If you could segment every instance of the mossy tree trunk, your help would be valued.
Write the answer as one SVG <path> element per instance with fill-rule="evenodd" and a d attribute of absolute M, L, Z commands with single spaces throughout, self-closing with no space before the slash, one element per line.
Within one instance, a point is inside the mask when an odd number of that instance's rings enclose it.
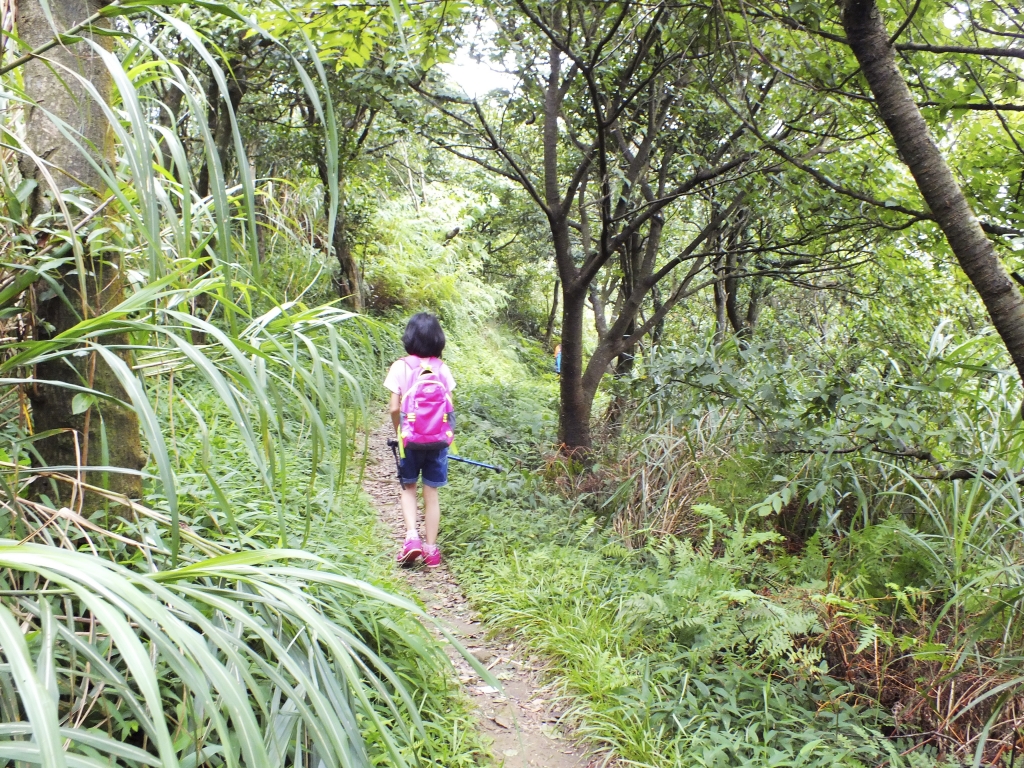
<path fill-rule="evenodd" d="M 129 399 L 112 370 L 95 351 L 39 364 L 34 374 L 38 380 L 57 383 L 36 385 L 30 392 L 34 433 L 55 432 L 34 443 L 45 466 L 79 467 L 84 481 L 136 499 L 141 496 L 141 478 L 137 473 L 144 465 L 138 417 L 132 409 L 101 399 L 77 415 L 73 407 L 74 391 L 60 384 L 83 385 L 122 401 Z M 36 105 L 27 114 L 26 141 L 37 157 L 44 158 L 59 191 L 75 188 L 94 206 L 106 196 L 106 184 L 85 153 L 103 165 L 113 157 L 113 136 L 104 113 L 78 77 L 89 83 L 108 102 L 113 82 L 99 54 L 85 41 L 51 48 L 44 60 L 34 59 L 23 67 L 25 91 Z M 86 272 L 83 284 L 73 267 L 66 268 L 59 279 L 64 296 L 56 295 L 38 303 L 37 326 L 40 337 L 52 337 L 73 327 L 84 318 L 97 316 L 122 301 L 125 284 L 117 250 L 98 242 L 83 244 Z M 31 50 L 95 13 L 104 3 L 93 0 L 48 0 L 56 30 L 51 26 L 40 0 L 23 0 L 19 8 L 18 35 Z M 22 176 L 35 179 L 38 185 L 30 203 L 33 216 L 54 210 L 53 191 L 38 166 L 29 158 L 21 159 Z M 87 513 L 103 505 L 103 499 L 97 495 L 75 493 L 76 505 Z M 84 150 L 70 143 L 47 112 L 79 133 Z M 70 502 L 73 488 L 67 484 L 58 484 L 61 503 Z M 104 343 L 109 346 L 127 345 L 127 336 L 105 336 Z M 91 36 L 94 43 L 109 47 L 111 37 Z M 87 470 L 104 465 L 123 469 L 129 472 Z"/>

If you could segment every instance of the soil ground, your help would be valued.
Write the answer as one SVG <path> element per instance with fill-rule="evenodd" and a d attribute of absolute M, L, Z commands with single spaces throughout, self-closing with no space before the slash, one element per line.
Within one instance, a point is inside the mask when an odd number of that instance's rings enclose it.
<path fill-rule="evenodd" d="M 451 572 L 443 565 L 429 570 L 420 565 L 401 571 L 431 616 L 440 620 L 503 685 L 500 691 L 484 683 L 461 655 L 449 648 L 449 654 L 465 691 L 475 705 L 480 728 L 492 739 L 495 764 L 507 768 L 594 768 L 604 761 L 592 757 L 561 730 L 559 723 L 561 714 L 558 697 L 550 685 L 545 684 L 541 660 L 534 656 L 523 657 L 509 637 L 495 637 L 487 631 L 471 607 Z M 394 433 L 389 423 L 371 434 L 364 487 L 391 533 L 395 552 L 405 536 L 393 456 L 385 441 Z M 442 494 L 442 527 L 444 522 L 444 499 Z"/>

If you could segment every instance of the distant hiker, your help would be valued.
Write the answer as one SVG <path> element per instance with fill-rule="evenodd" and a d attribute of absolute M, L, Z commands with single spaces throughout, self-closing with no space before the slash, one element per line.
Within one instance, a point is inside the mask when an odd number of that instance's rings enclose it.
<path fill-rule="evenodd" d="M 556 344 L 554 351 L 555 361 L 554 368 L 555 372 L 560 375 L 561 371 L 561 344 Z"/>
<path fill-rule="evenodd" d="M 441 562 L 440 550 L 436 543 L 440 516 L 438 489 L 447 484 L 448 448 L 453 442 L 454 418 L 451 393 L 456 384 L 448 367 L 440 358 L 446 343 L 445 335 L 437 318 L 429 313 L 417 313 L 409 321 L 401 341 L 408 355 L 393 363 L 383 384 L 391 393 L 389 408 L 398 437 L 400 453 L 399 478 L 402 485 L 401 506 L 406 526 L 405 543 L 397 558 L 400 564 L 411 565 L 421 556 L 428 568 L 438 567 Z M 416 484 L 422 475 L 426 544 L 421 541 L 417 527 L 417 507 Z"/>

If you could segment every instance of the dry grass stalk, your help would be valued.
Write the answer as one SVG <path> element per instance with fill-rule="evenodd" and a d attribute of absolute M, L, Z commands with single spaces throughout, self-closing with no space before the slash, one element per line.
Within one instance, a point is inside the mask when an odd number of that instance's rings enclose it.
<path fill-rule="evenodd" d="M 620 466 L 628 491 L 619 506 L 620 510 L 615 519 L 615 528 L 631 547 L 643 546 L 651 537 L 660 538 L 670 535 L 688 537 L 699 535 L 706 520 L 692 512 L 692 506 L 708 493 L 718 462 L 717 452 L 711 450 L 687 431 L 677 432 L 671 430 L 645 436 L 637 448 L 625 456 Z"/>

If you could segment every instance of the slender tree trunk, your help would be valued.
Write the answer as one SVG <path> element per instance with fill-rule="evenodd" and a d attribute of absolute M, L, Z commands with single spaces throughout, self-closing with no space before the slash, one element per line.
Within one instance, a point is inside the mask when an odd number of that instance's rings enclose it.
<path fill-rule="evenodd" d="M 45 56 L 60 68 L 36 59 L 26 64 L 23 71 L 26 94 L 41 107 L 28 109 L 26 141 L 36 155 L 46 159 L 59 189 L 86 186 L 85 196 L 94 204 L 107 195 L 105 184 L 82 151 L 66 139 L 43 110 L 50 112 L 80 134 L 100 163 L 113 163 L 113 134 L 101 108 L 78 80 L 59 67 L 66 67 L 93 85 L 103 99 L 109 101 L 113 82 L 99 55 L 82 41 L 53 48 Z M 138 418 L 133 410 L 103 401 L 78 414 L 73 413 L 73 391 L 64 386 L 41 384 L 30 393 L 34 432 L 58 431 L 52 435 L 34 444 L 46 466 L 112 466 L 138 472 L 144 465 Z M 59 280 L 66 298 L 54 297 L 39 303 L 39 336 L 54 336 L 76 325 L 84 317 L 94 317 L 122 301 L 125 283 L 117 249 L 102 250 L 101 244 L 86 245 L 85 296 L 81 291 L 79 275 L 68 267 Z M 86 18 L 105 4 L 96 0 L 49 0 L 49 10 L 58 29 L 52 29 L 40 0 L 22 0 L 17 31 L 26 48 L 34 48 Z M 36 379 L 88 386 L 126 402 L 128 396 L 107 364 L 95 353 L 40 364 L 35 371 Z M 141 478 L 137 475 L 83 470 L 85 481 L 137 499 L 141 494 Z M 21 159 L 22 177 L 36 179 L 38 186 L 30 204 L 34 216 L 54 209 L 47 183 L 31 158 Z M 86 513 L 103 506 L 103 499 L 90 494 L 76 496 Z M 128 344 L 126 336 L 107 336 L 103 342 L 110 346 Z M 71 497 L 71 487 L 59 486 L 60 502 L 67 503 Z M 109 48 L 111 37 L 95 36 L 95 43 Z"/>
<path fill-rule="evenodd" d="M 630 374 L 633 369 L 635 360 L 636 344 L 631 344 L 621 349 L 616 358 L 614 372 L 616 377 L 621 377 Z M 636 332 L 637 324 L 634 319 L 627 326 L 623 336 L 628 339 Z"/>
<path fill-rule="evenodd" d="M 660 345 L 662 337 L 664 333 L 665 322 L 663 317 L 654 327 L 651 333 L 651 353 L 653 353 L 654 348 Z M 652 287 L 651 293 L 653 310 L 655 315 L 662 309 L 662 304 L 660 291 L 657 284 Z"/>
<path fill-rule="evenodd" d="M 605 422 L 616 435 L 620 432 L 623 421 L 623 415 L 628 407 L 630 398 L 625 388 L 620 386 L 616 388 L 605 414 Z M 614 360 L 614 378 L 618 380 L 624 379 L 630 376 L 635 365 L 636 344 L 634 344 L 622 349 Z M 627 326 L 624 336 L 628 338 L 636 331 L 636 322 L 632 321 Z"/>
<path fill-rule="evenodd" d="M 1020 375 L 1024 378 L 1024 299 L 1002 264 L 934 140 L 895 61 L 888 34 L 874 0 L 843 0 L 841 4 L 842 20 L 849 44 L 861 67 L 885 124 L 960 265 L 979 294 Z"/>
<path fill-rule="evenodd" d="M 338 211 L 331 240 L 331 249 L 339 263 L 338 284 L 339 294 L 354 311 L 361 312 L 364 308 L 361 277 L 358 266 L 353 256 L 347 234 L 347 222 L 345 216 L 344 198 L 345 180 L 341 175 L 339 168 L 338 188 L 339 192 Z M 328 174 L 329 170 L 325 159 L 318 157 L 316 163 L 323 190 L 323 200 L 324 218 L 329 222 L 330 214 L 329 207 L 331 203 Z"/>
<path fill-rule="evenodd" d="M 760 276 L 753 279 L 750 290 L 750 294 L 744 327 L 744 332 L 743 336 L 746 340 L 752 338 L 763 304 L 763 300 L 767 292 L 764 286 L 764 277 Z"/>
<path fill-rule="evenodd" d="M 211 74 L 208 84 L 206 95 L 207 107 L 207 126 L 214 136 L 219 136 L 219 124 L 220 104 L 218 88 L 215 78 Z M 206 198 L 210 192 L 210 166 L 211 158 L 205 157 L 201 166 L 197 181 L 196 191 L 200 198 Z"/>
<path fill-rule="evenodd" d="M 159 114 L 159 122 L 162 127 L 177 133 L 177 125 L 184 94 L 181 89 L 172 84 L 167 84 L 161 101 L 162 107 Z M 158 144 L 163 167 L 168 170 L 172 170 L 173 161 L 165 138 L 161 138 Z M 174 168 L 175 177 L 181 182 L 183 169 Z"/>
<path fill-rule="evenodd" d="M 601 295 L 600 289 L 596 282 L 591 284 L 588 291 L 594 316 L 594 326 L 599 340 L 603 340 L 607 336 L 608 330 L 608 324 L 606 314 L 605 305 Z"/>
<path fill-rule="evenodd" d="M 560 280 L 556 277 L 552 294 L 552 303 L 550 312 L 548 318 L 545 336 L 545 345 L 549 346 L 552 338 L 559 303 L 560 285 Z"/>
<path fill-rule="evenodd" d="M 715 261 L 715 265 L 713 273 L 717 281 L 713 287 L 715 314 L 715 322 L 714 345 L 718 346 L 724 343 L 727 318 L 727 301 L 725 281 L 722 280 L 724 268 L 722 264 L 723 260 L 720 256 Z"/>
<path fill-rule="evenodd" d="M 722 284 L 725 295 L 725 311 L 733 331 L 738 337 L 744 333 L 744 322 L 740 314 L 738 297 L 739 279 L 736 275 L 738 266 L 736 255 L 730 252 L 725 255 L 725 279 Z"/>
<path fill-rule="evenodd" d="M 585 395 L 583 387 L 583 340 L 584 316 L 589 285 L 581 280 L 573 259 L 572 244 L 569 231 L 568 211 L 562 207 L 558 160 L 559 130 L 558 122 L 561 111 L 561 52 L 553 42 L 549 49 L 549 72 L 544 104 L 543 149 L 544 205 L 551 232 L 555 259 L 562 287 L 562 322 L 561 339 L 562 349 L 560 387 L 559 439 L 567 451 L 588 451 L 592 444 L 590 421 L 593 398 Z M 561 7 L 555 4 L 552 14 L 552 25 L 556 32 L 561 30 Z"/>
<path fill-rule="evenodd" d="M 351 246 L 347 236 L 347 223 L 344 214 L 340 210 L 333 235 L 332 242 L 335 253 L 339 263 L 339 280 L 340 293 L 352 310 L 360 313 L 363 309 L 361 280 L 358 266 L 352 253 Z"/>
<path fill-rule="evenodd" d="M 210 162 L 220 162 L 225 184 L 231 175 L 234 144 L 231 117 L 216 80 L 211 73 L 207 91 L 208 114 L 207 119 L 209 128 L 213 135 L 217 154 L 216 158 L 206 157 L 199 174 L 197 189 L 199 196 L 205 198 L 210 194 Z M 237 114 L 248 87 L 244 53 L 235 55 L 223 68 L 227 78 L 227 97 L 231 111 Z M 192 313 L 198 317 L 202 315 L 202 319 L 210 319 L 211 301 L 209 294 L 203 293 L 195 299 Z M 209 274 L 211 264 L 207 261 L 199 264 L 196 270 L 197 280 Z M 205 332 L 194 329 L 190 332 L 195 344 L 203 344 L 207 341 Z M 216 252 L 219 246 L 217 238 L 212 236 L 207 247 L 211 251 Z"/>

